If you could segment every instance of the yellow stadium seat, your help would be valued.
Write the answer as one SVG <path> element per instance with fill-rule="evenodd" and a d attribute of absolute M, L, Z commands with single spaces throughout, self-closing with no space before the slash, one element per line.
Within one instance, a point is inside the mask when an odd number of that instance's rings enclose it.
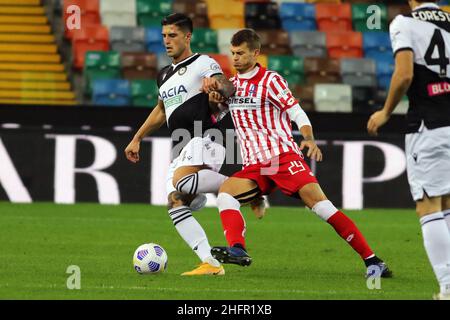
<path fill-rule="evenodd" d="M 5 53 L 0 53 L 0 62 L 27 62 L 50 63 L 58 63 L 62 60 L 58 54 L 27 54 Z"/>
<path fill-rule="evenodd" d="M 32 105 L 77 105 L 76 101 L 72 100 L 36 100 L 34 99 L 28 100 L 8 99 L 0 99 L 0 104 L 11 104 Z"/>
<path fill-rule="evenodd" d="M 57 46 L 53 44 L 0 44 L 0 53 L 8 52 L 27 53 L 56 53 L 57 51 Z"/>
<path fill-rule="evenodd" d="M 12 6 L 39 6 L 40 4 L 40 0 L 0 0 L 0 5 L 7 6 L 7 5 Z"/>
<path fill-rule="evenodd" d="M 50 33 L 51 30 L 49 25 L 19 25 L 10 24 L 6 25 L 0 25 L 0 33 L 19 33 L 17 34 L 23 33 L 42 34 L 46 34 Z"/>
<path fill-rule="evenodd" d="M 31 90 L 42 90 L 63 91 L 67 91 L 71 89 L 70 82 L 42 82 L 20 81 L 5 81 L 0 80 L 0 90 L 5 89 L 13 89 L 26 91 Z"/>
<path fill-rule="evenodd" d="M 60 72 L 64 71 L 64 65 L 60 64 L 34 64 L 8 63 L 0 63 L 0 70 L 7 71 L 14 71 L 12 70 L 21 71 L 45 71 Z"/>
<path fill-rule="evenodd" d="M 232 0 L 223 0 L 219 1 L 213 0 L 207 0 L 208 8 L 208 15 L 210 23 L 210 28 L 215 29 L 245 28 L 244 7 L 244 3 L 240 1 Z"/>
<path fill-rule="evenodd" d="M 10 80 L 33 81 L 33 80 L 40 81 L 66 81 L 68 76 L 64 73 L 37 72 L 26 72 L 4 71 L 0 71 L 0 80 Z"/>
<path fill-rule="evenodd" d="M 30 99 L 63 100 L 71 100 L 75 99 L 75 95 L 73 92 L 47 91 L 31 91 L 9 90 L 0 90 L 0 99 Z"/>
<path fill-rule="evenodd" d="M 24 34 L 0 34 L 0 42 L 17 43 L 15 42 L 24 43 L 53 43 L 55 42 L 55 38 L 52 34 L 46 35 L 40 35 L 32 34 L 28 35 Z"/>
<path fill-rule="evenodd" d="M 443 5 L 445 6 L 441 6 L 441 8 L 442 10 L 447 12 L 450 13 L 450 5 Z"/>
<path fill-rule="evenodd" d="M 13 6 L 0 6 L 0 15 L 44 15 L 45 13 L 44 8 L 42 7 L 33 7 Z"/>
<path fill-rule="evenodd" d="M 34 25 L 47 24 L 47 20 L 48 21 L 46 16 L 38 16 L 16 15 L 0 15 L 0 24 L 21 24 Z"/>

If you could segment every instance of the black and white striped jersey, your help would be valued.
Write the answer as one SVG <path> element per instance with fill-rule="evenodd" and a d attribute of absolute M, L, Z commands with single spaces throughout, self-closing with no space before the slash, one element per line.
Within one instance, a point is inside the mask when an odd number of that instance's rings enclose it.
<path fill-rule="evenodd" d="M 408 122 L 408 133 L 417 132 L 422 122 L 430 129 L 446 126 L 450 126 L 450 14 L 441 10 L 435 3 L 424 3 L 407 15 L 398 15 L 390 25 L 390 34 L 394 55 L 403 50 L 411 50 L 414 54 L 414 76 L 413 81 L 408 91 L 409 107 L 407 116 Z"/>
<path fill-rule="evenodd" d="M 205 131 L 216 126 L 211 116 L 207 94 L 200 92 L 203 78 L 223 73 L 220 66 L 215 60 L 208 56 L 196 53 L 191 56 L 176 64 L 172 64 L 165 67 L 161 70 L 158 76 L 159 98 L 163 102 L 165 110 L 167 124 L 171 133 L 177 129 L 186 129 L 191 133 L 191 137 L 201 135 Z M 202 127 L 200 132 L 194 132 L 194 122 L 201 121 Z"/>

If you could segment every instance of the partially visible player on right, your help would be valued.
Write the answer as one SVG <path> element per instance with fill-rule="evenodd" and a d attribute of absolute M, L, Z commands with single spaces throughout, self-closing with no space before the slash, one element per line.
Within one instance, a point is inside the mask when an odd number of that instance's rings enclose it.
<path fill-rule="evenodd" d="M 407 118 L 408 127 L 405 141 L 408 179 L 412 195 L 416 203 L 416 210 L 420 219 L 425 249 L 440 286 L 440 292 L 433 298 L 441 300 L 450 300 L 450 100 L 450 14 L 440 10 L 435 1 L 418 1 L 408 0 L 412 14 L 396 16 L 390 27 L 391 40 L 395 58 L 395 67 L 388 96 L 383 109 L 373 114 L 366 127 L 371 135 L 376 135 L 379 128 L 385 124 L 404 94 L 408 94 L 410 103 Z"/>

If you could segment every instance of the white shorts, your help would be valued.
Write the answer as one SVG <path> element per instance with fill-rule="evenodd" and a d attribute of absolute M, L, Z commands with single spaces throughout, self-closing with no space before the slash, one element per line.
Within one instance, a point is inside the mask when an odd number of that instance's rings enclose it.
<path fill-rule="evenodd" d="M 407 134 L 405 138 L 405 144 L 407 164 L 407 172 L 411 193 L 415 201 L 423 199 L 425 193 L 430 197 L 442 196 L 450 193 L 450 126 L 428 130 L 423 124 L 417 133 Z"/>
<path fill-rule="evenodd" d="M 166 183 L 166 191 L 168 196 L 172 192 L 176 191 L 172 181 L 175 170 L 184 166 L 194 166 L 207 165 L 212 171 L 219 172 L 225 159 L 225 148 L 221 145 L 214 142 L 208 136 L 203 138 L 199 137 L 196 137 L 190 140 L 186 146 L 182 149 L 178 157 L 171 162 L 167 176 Z"/>

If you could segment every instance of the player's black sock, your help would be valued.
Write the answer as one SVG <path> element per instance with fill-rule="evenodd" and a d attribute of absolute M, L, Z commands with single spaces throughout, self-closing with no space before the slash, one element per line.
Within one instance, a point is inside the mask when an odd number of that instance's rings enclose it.
<path fill-rule="evenodd" d="M 381 262 L 384 262 L 376 256 L 373 257 L 369 258 L 368 258 L 364 260 L 364 262 L 367 268 L 368 267 L 371 265 L 375 265 Z"/>

